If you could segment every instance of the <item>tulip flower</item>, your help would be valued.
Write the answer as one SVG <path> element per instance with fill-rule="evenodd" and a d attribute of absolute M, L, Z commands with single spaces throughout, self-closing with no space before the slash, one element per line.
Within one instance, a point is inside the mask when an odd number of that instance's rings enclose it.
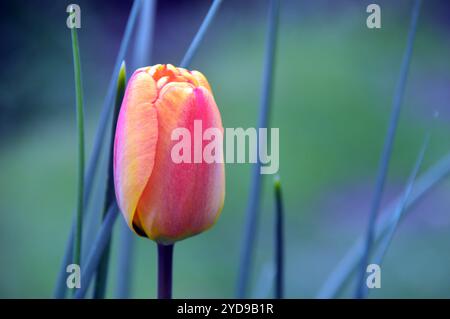
<path fill-rule="evenodd" d="M 150 238 L 160 244 L 169 245 L 175 242 L 202 232 L 208 229 L 215 223 L 223 207 L 225 189 L 224 162 L 202 163 L 175 163 L 171 157 L 171 150 L 177 142 L 172 140 L 171 135 L 174 129 L 183 128 L 193 132 L 194 121 L 201 121 L 203 130 L 210 128 L 217 128 L 223 132 L 221 117 L 207 79 L 199 71 L 190 71 L 170 65 L 158 65 L 137 69 L 127 85 L 116 127 L 114 150 L 114 179 L 116 196 L 119 207 L 129 227 L 139 235 Z"/>

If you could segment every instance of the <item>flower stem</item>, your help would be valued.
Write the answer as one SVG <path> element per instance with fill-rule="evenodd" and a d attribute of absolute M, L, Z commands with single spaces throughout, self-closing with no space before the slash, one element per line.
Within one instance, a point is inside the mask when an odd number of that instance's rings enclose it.
<path fill-rule="evenodd" d="M 363 237 L 360 237 L 348 251 L 344 257 L 336 266 L 324 284 L 316 297 L 320 299 L 325 299 L 338 298 L 356 271 L 364 251 L 363 242 Z M 412 212 L 411 208 L 418 204 L 421 200 L 441 183 L 450 176 L 450 153 L 448 153 L 418 178 L 411 193 L 406 202 L 404 209 L 403 216 Z M 374 237 L 374 248 L 376 248 L 380 241 L 385 240 L 385 237 L 390 228 L 396 223 L 394 214 L 397 208 L 401 203 L 403 194 L 385 208 L 380 214 L 381 218 L 376 223 Z"/>
<path fill-rule="evenodd" d="M 365 241 L 364 253 L 361 259 L 360 266 L 355 293 L 355 297 L 359 299 L 364 298 L 366 268 L 370 261 L 371 251 L 373 244 L 376 221 L 380 207 L 389 167 L 391 157 L 402 105 L 410 63 L 412 57 L 414 40 L 416 33 L 421 3 L 421 0 L 416 0 L 413 7 L 407 42 L 402 62 L 399 79 L 395 91 L 394 98 L 392 104 L 392 110 L 388 129 L 378 170 L 374 196 L 372 201 Z"/>
<path fill-rule="evenodd" d="M 110 239 L 112 230 L 118 215 L 119 211 L 116 203 L 114 201 L 109 208 L 105 218 L 102 223 L 98 231 L 97 235 L 92 243 L 90 251 L 88 256 L 83 263 L 82 266 L 83 271 L 82 276 L 82 283 L 81 288 L 77 290 L 74 297 L 77 299 L 85 298 L 86 293 L 89 289 L 92 279 L 95 274 L 97 269 L 100 262 L 101 257 Z"/>
<path fill-rule="evenodd" d="M 128 226 L 123 219 L 120 226 L 119 241 L 119 245 L 117 262 L 118 264 L 117 269 L 117 275 L 116 279 L 117 283 L 116 287 L 115 298 L 120 299 L 125 299 L 130 298 L 130 294 L 132 286 L 134 270 L 133 264 L 135 247 L 134 242 L 134 234 L 130 230 Z"/>
<path fill-rule="evenodd" d="M 246 213 L 242 246 L 237 284 L 237 298 L 246 298 L 251 272 L 253 254 L 257 232 L 260 206 L 260 201 L 262 185 L 262 178 L 260 173 L 261 161 L 258 160 L 252 167 L 252 176 Z M 269 123 L 270 111 L 275 64 L 275 56 L 278 25 L 278 21 L 280 0 L 271 0 L 269 10 L 269 18 L 266 37 L 266 43 L 260 106 L 259 111 L 258 128 L 267 128 Z"/>
<path fill-rule="evenodd" d="M 107 128 L 108 121 L 111 110 L 111 106 L 114 94 L 117 76 L 120 70 L 121 63 L 124 59 L 131 37 L 133 28 L 135 24 L 141 1 L 134 1 L 132 9 L 128 19 L 123 37 L 121 41 L 119 52 L 117 56 L 114 70 L 109 84 L 107 93 L 102 108 L 99 124 L 96 131 L 94 143 L 84 178 L 85 185 L 83 198 L 85 207 L 94 192 L 91 191 L 94 185 L 94 178 L 98 169 L 99 159 Z M 72 228 L 68 240 L 67 240 L 65 253 L 59 269 L 57 280 L 53 294 L 54 298 L 64 298 L 66 291 L 66 266 L 70 262 L 74 245 L 74 240 L 76 229 L 76 213 L 72 224 Z M 88 215 L 85 208 L 85 216 Z M 90 238 L 89 233 L 86 237 Z"/>
<path fill-rule="evenodd" d="M 275 261 L 276 265 L 275 298 L 278 299 L 282 299 L 284 295 L 284 248 L 284 238 L 283 215 L 283 205 L 282 198 L 281 185 L 278 175 L 274 183 L 275 194 L 276 207 L 275 226 Z"/>
<path fill-rule="evenodd" d="M 173 259 L 173 250 L 174 246 L 173 244 L 169 245 L 158 244 L 158 299 L 172 299 L 172 281 Z"/>
<path fill-rule="evenodd" d="M 78 184 L 76 224 L 74 240 L 73 263 L 79 265 L 81 262 L 81 254 L 83 211 L 84 173 L 84 121 L 83 98 L 83 91 L 81 73 L 81 68 L 79 48 L 77 33 L 76 28 L 72 28 L 71 31 L 72 44 L 75 80 L 76 100 L 77 130 L 78 130 Z"/>
<path fill-rule="evenodd" d="M 192 59 L 194 56 L 207 31 L 211 23 L 214 19 L 223 0 L 214 0 L 205 18 L 202 23 L 191 44 L 183 58 L 180 64 L 180 66 L 184 68 L 188 67 L 191 63 Z"/>
<path fill-rule="evenodd" d="M 120 108 L 124 94 L 126 85 L 126 70 L 125 63 L 123 60 L 117 80 L 117 85 L 116 96 L 111 129 L 110 141 L 108 174 L 107 177 L 107 184 L 105 192 L 105 197 L 104 201 L 103 214 L 102 218 L 105 219 L 110 205 L 115 202 L 113 168 L 113 156 L 115 132 L 116 125 L 119 114 Z M 108 274 L 108 267 L 111 243 L 108 242 L 102 255 L 98 270 L 94 288 L 94 299 L 102 299 L 105 297 L 107 276 Z"/>

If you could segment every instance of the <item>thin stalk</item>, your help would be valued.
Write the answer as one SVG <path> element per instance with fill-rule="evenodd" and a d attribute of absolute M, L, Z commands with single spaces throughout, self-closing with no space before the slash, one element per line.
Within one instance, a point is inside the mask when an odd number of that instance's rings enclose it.
<path fill-rule="evenodd" d="M 272 262 L 266 262 L 261 268 L 259 275 L 257 277 L 256 284 L 252 289 L 252 293 L 251 298 L 256 299 L 267 299 L 272 295 L 276 278 L 275 268 L 275 264 Z"/>
<path fill-rule="evenodd" d="M 284 296 L 284 225 L 283 227 L 284 219 L 284 214 L 282 197 L 281 184 L 278 176 L 275 181 L 274 188 L 276 206 L 275 235 L 275 263 L 276 267 L 275 286 L 275 299 L 282 299 Z"/>
<path fill-rule="evenodd" d="M 318 294 L 317 298 L 322 299 L 337 298 L 349 282 L 352 276 L 358 268 L 359 263 L 364 252 L 364 237 L 360 237 L 347 252 L 338 264 L 325 282 Z M 417 204 L 420 200 L 430 192 L 441 182 L 446 178 L 450 176 L 450 153 L 449 153 L 441 159 L 417 179 L 415 183 L 412 191 L 405 204 L 403 215 L 404 216 L 410 212 L 412 207 Z M 397 219 L 393 213 L 399 208 L 403 197 L 399 197 L 390 204 L 381 214 L 381 218 L 377 221 L 374 234 L 374 244 L 375 248 L 380 242 L 385 237 L 390 228 L 395 224 Z"/>
<path fill-rule="evenodd" d="M 158 299 L 172 299 L 172 284 L 173 262 L 173 252 L 174 244 L 166 245 L 158 244 Z"/>
<path fill-rule="evenodd" d="M 181 67 L 186 68 L 190 65 L 193 57 L 197 51 L 199 46 L 203 39 L 211 23 L 214 19 L 219 9 L 222 0 L 214 0 L 214 1 L 209 10 L 201 25 L 194 38 L 191 44 L 183 58 L 180 64 Z"/>
<path fill-rule="evenodd" d="M 86 262 L 83 263 L 82 268 L 81 287 L 75 294 L 75 298 L 78 299 L 84 298 L 90 286 L 91 281 L 97 269 L 102 255 L 110 239 L 113 227 L 117 218 L 118 214 L 118 208 L 115 202 L 109 208 L 105 218 L 100 228 L 94 241 Z"/>
<path fill-rule="evenodd" d="M 78 177 L 76 219 L 76 228 L 74 239 L 73 264 L 81 265 L 81 252 L 82 234 L 83 212 L 84 172 L 85 167 L 84 160 L 85 162 L 84 121 L 83 96 L 83 91 L 80 56 L 78 38 L 76 29 L 74 26 L 71 30 L 72 45 L 74 69 L 75 86 L 76 96 L 76 112 L 77 120 L 78 142 Z"/>
<path fill-rule="evenodd" d="M 104 101 L 99 123 L 96 133 L 93 149 L 91 154 L 86 173 L 84 177 L 85 182 L 84 193 L 84 202 L 85 208 L 90 198 L 95 175 L 99 161 L 100 154 L 102 147 L 108 121 L 111 109 L 112 100 L 114 92 L 117 76 L 121 63 L 124 59 L 125 54 L 127 50 L 136 19 L 141 0 L 135 0 L 132 7 L 121 43 L 118 55 L 116 59 L 115 66 L 109 85 L 107 93 Z M 72 227 L 66 245 L 65 253 L 60 267 L 54 292 L 54 298 L 64 298 L 66 290 L 66 267 L 71 261 L 74 242 L 74 238 L 76 230 L 76 213 L 73 218 Z M 84 214 L 86 211 L 84 208 Z"/>
<path fill-rule="evenodd" d="M 152 59 L 153 41 L 156 9 L 157 1 L 155 0 L 144 0 L 140 13 L 139 20 L 139 26 L 136 31 L 136 40 L 133 52 L 132 61 L 133 70 L 135 69 L 149 65 Z"/>
<path fill-rule="evenodd" d="M 398 81 L 392 105 L 392 112 L 388 130 L 379 167 L 374 195 L 371 207 L 365 242 L 364 253 L 361 259 L 361 263 L 355 294 L 355 298 L 362 298 L 364 293 L 366 268 L 368 265 L 374 238 L 374 228 L 380 206 L 387 175 L 398 123 L 404 94 L 409 67 L 413 51 L 413 47 L 417 26 L 420 9 L 421 0 L 416 0 L 412 11 L 412 15 L 406 48 L 404 54 L 401 67 L 399 81 Z"/>
<path fill-rule="evenodd" d="M 430 133 L 428 133 L 425 138 L 414 167 L 409 178 L 402 197 L 398 207 L 394 214 L 393 222 L 387 230 L 386 235 L 382 238 L 374 258 L 374 264 L 381 266 L 382 262 L 393 239 L 399 224 L 404 214 L 405 210 L 406 203 L 411 194 L 418 173 L 422 165 L 425 153 L 429 143 L 430 137 Z M 367 297 L 369 291 L 368 290 L 367 285 L 364 292 L 363 298 Z"/>
<path fill-rule="evenodd" d="M 433 116 L 432 122 L 430 124 L 430 128 L 425 137 L 415 164 L 407 183 L 404 191 L 403 196 L 396 210 L 393 214 L 393 222 L 388 229 L 385 236 L 380 240 L 379 248 L 376 251 L 374 259 L 374 263 L 381 267 L 382 262 L 392 241 L 400 222 L 404 215 L 407 201 L 411 194 L 413 189 L 414 183 L 416 183 L 417 175 L 422 165 L 426 150 L 427 150 L 433 129 L 435 128 L 434 121 L 440 114 L 436 111 Z M 368 292 L 366 288 L 366 296 Z"/>
<path fill-rule="evenodd" d="M 132 261 L 134 257 L 134 247 L 133 243 L 134 237 L 127 224 L 122 220 L 120 227 L 120 235 L 118 255 L 117 288 L 115 297 L 118 299 L 124 299 L 129 298 L 131 289 L 131 276 L 133 273 L 132 265 Z"/>
<path fill-rule="evenodd" d="M 244 237 L 240 259 L 240 265 L 237 284 L 237 298 L 244 298 L 247 294 L 250 271 L 258 220 L 258 216 L 260 201 L 260 194 L 262 185 L 260 172 L 261 164 L 260 159 L 253 165 L 252 178 L 248 204 L 246 214 L 246 221 L 244 231 Z M 259 111 L 258 128 L 264 128 L 268 126 L 273 82 L 273 76 L 275 57 L 278 22 L 279 10 L 279 0 L 271 0 L 270 4 L 265 53 L 264 68 L 260 107 Z"/>
<path fill-rule="evenodd" d="M 126 86 L 126 70 L 125 63 L 123 60 L 117 81 L 116 95 L 111 130 L 109 150 L 108 156 L 109 162 L 107 180 L 107 184 L 105 194 L 103 212 L 103 219 L 105 218 L 109 207 L 115 200 L 115 194 L 113 170 L 113 156 L 115 132 L 118 117 Z M 108 271 L 108 266 L 111 244 L 108 242 L 101 258 L 100 264 L 97 273 L 94 289 L 94 298 L 99 299 L 104 298 L 105 294 Z"/>

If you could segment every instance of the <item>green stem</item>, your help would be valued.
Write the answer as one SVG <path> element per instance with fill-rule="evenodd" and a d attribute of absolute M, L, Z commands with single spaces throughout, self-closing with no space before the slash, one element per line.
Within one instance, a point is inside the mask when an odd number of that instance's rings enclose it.
<path fill-rule="evenodd" d="M 380 162 L 377 177 L 374 196 L 372 201 L 365 241 L 364 253 L 361 259 L 359 274 L 356 283 L 355 297 L 359 299 L 364 298 L 365 284 L 366 268 L 370 261 L 371 250 L 373 245 L 376 221 L 381 204 L 382 197 L 387 176 L 391 157 L 402 105 L 410 63 L 412 57 L 414 40 L 416 33 L 421 3 L 421 0 L 416 0 L 413 7 L 407 43 L 403 58 L 399 77 L 392 104 L 392 109 L 390 121 Z"/>
<path fill-rule="evenodd" d="M 81 263 L 82 228 L 83 201 L 84 187 L 84 162 L 85 158 L 84 139 L 84 121 L 83 98 L 83 94 L 79 48 L 77 33 L 76 28 L 72 28 L 71 31 L 73 56 L 75 80 L 76 100 L 77 130 L 78 130 L 78 168 L 77 209 L 76 228 L 74 242 L 73 263 L 80 265 Z"/>
<path fill-rule="evenodd" d="M 274 186 L 275 194 L 276 209 L 275 228 L 275 262 L 276 266 L 275 289 L 275 299 L 282 299 L 284 296 L 284 237 L 283 216 L 284 212 L 283 207 L 281 184 L 278 176 L 277 175 Z"/>
<path fill-rule="evenodd" d="M 115 200 L 113 170 L 113 155 L 115 132 L 118 117 L 126 86 L 126 71 L 125 62 L 122 63 L 117 81 L 117 86 L 114 110 L 113 115 L 110 139 L 109 152 L 108 156 L 109 160 L 107 180 L 102 219 L 105 219 L 111 203 L 115 202 Z M 109 260 L 111 244 L 109 240 L 101 257 L 94 288 L 94 299 L 102 299 L 105 295 L 108 270 L 108 264 Z"/>
<path fill-rule="evenodd" d="M 387 232 L 380 242 L 379 247 L 374 257 L 373 263 L 381 267 L 382 262 L 393 239 L 396 231 L 399 225 L 401 219 L 405 211 L 407 201 L 411 194 L 416 181 L 417 175 L 422 165 L 425 153 L 427 149 L 429 143 L 430 137 L 430 131 L 426 136 L 413 169 L 404 190 L 398 206 L 394 212 L 392 217 L 393 219 L 392 225 L 388 228 Z M 369 293 L 368 287 L 366 286 L 363 293 L 363 298 L 367 297 Z"/>
<path fill-rule="evenodd" d="M 222 0 L 214 0 L 208 12 L 201 25 L 189 47 L 182 60 L 180 64 L 181 67 L 186 68 L 191 64 L 192 59 L 194 56 L 208 29 L 210 25 L 214 19 L 220 7 Z"/>
<path fill-rule="evenodd" d="M 106 132 L 106 127 L 109 122 L 111 106 L 114 93 L 117 75 L 120 69 L 120 63 L 124 60 L 125 54 L 128 49 L 141 1 L 135 0 L 130 13 L 120 45 L 119 51 L 117 55 L 113 73 L 109 82 L 107 93 L 103 103 L 100 119 L 96 132 L 92 150 L 85 174 L 84 201 L 85 205 L 88 203 L 94 192 L 91 191 L 94 186 L 94 180 L 97 174 L 100 155 Z M 64 298 L 66 291 L 66 266 L 71 262 L 76 228 L 76 212 L 75 210 L 71 230 L 66 245 L 64 256 L 59 268 L 57 279 L 53 294 L 54 298 Z M 84 207 L 85 218 L 89 215 L 86 207 Z M 87 238 L 93 237 L 88 234 Z"/>
<path fill-rule="evenodd" d="M 251 273 L 253 254 L 258 227 L 260 204 L 261 189 L 263 180 L 260 172 L 261 164 L 259 160 L 252 166 L 252 176 L 246 213 L 242 246 L 237 284 L 237 298 L 246 298 Z M 280 1 L 278 0 L 271 0 L 270 2 L 266 40 L 265 56 L 264 61 L 260 108 L 259 109 L 258 128 L 267 128 L 269 123 L 271 103 L 275 64 L 275 59 Z"/>
<path fill-rule="evenodd" d="M 81 299 L 85 297 L 86 294 L 89 289 L 91 281 L 98 268 L 99 263 L 102 255 L 109 241 L 110 241 L 111 233 L 118 215 L 119 215 L 119 211 L 117 206 L 115 202 L 110 205 L 107 213 L 105 218 L 97 233 L 97 235 L 91 245 L 90 250 L 83 264 L 82 283 L 81 288 L 77 290 L 74 297 L 77 299 Z"/>
<path fill-rule="evenodd" d="M 354 244 L 345 255 L 338 263 L 323 285 L 317 296 L 320 299 L 326 299 L 337 298 L 348 284 L 350 280 L 357 270 L 358 264 L 364 252 L 363 237 L 361 237 Z M 411 212 L 411 208 L 418 204 L 422 198 L 428 194 L 440 183 L 450 176 L 450 153 L 448 153 L 418 178 L 403 208 L 402 218 Z M 381 240 L 385 240 L 384 238 L 396 222 L 395 212 L 403 200 L 402 195 L 396 199 L 381 212 L 381 218 L 376 222 L 374 241 L 374 248 L 378 247 Z"/>

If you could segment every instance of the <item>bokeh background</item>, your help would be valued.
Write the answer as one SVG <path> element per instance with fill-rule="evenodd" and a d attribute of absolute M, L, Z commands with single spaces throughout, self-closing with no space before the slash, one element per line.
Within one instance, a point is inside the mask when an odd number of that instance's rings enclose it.
<path fill-rule="evenodd" d="M 371 1 L 282 1 L 274 85 L 271 125 L 280 128 L 280 170 L 286 209 L 286 295 L 291 298 L 313 298 L 326 278 L 349 247 L 366 229 L 378 163 L 388 123 L 392 98 L 406 41 L 412 0 L 376 1 L 382 8 L 382 29 L 372 31 L 366 27 L 366 7 Z M 0 15 L 2 38 L 0 96 L 0 298 L 51 298 L 76 202 L 77 152 L 74 86 L 70 32 L 66 25 L 68 1 L 22 1 L 2 1 Z M 450 18 L 450 2 L 431 0 L 423 4 L 408 82 L 383 205 L 400 194 L 414 163 L 427 130 L 434 129 L 425 159 L 424 170 L 450 151 Z M 210 81 L 226 127 L 256 127 L 260 91 L 268 1 L 225 0 L 217 16 L 192 63 L 192 68 L 201 70 Z M 430 194 L 423 198 L 401 225 L 382 267 L 382 288 L 371 292 L 371 297 L 450 297 L 450 182 L 445 180 Z M 220 221 L 210 231 L 177 244 L 175 248 L 174 297 L 234 297 L 250 177 L 251 164 L 228 164 L 226 168 L 226 202 Z M 81 8 L 81 27 L 79 34 L 84 83 L 87 150 L 89 155 L 102 104 L 132 1 L 77 1 Z M 210 5 L 210 0 L 158 1 L 152 63 L 179 63 Z M 270 297 L 273 271 L 273 211 L 272 176 L 265 176 L 255 258 L 251 281 L 252 297 Z M 131 297 L 152 298 L 156 295 L 156 245 L 151 241 L 135 237 Z M 113 297 L 117 281 L 117 248 L 120 238 L 115 231 L 107 297 Z M 91 210 L 100 210 L 103 202 L 102 191 L 97 191 L 89 205 Z M 105 157 L 95 187 L 100 190 L 104 182 Z M 439 118 L 430 123 L 434 111 L 439 111 Z M 132 57 L 133 43 L 126 56 Z M 92 238 L 86 238 L 85 247 L 90 245 Z M 116 231 L 124 221 L 119 217 Z"/>

